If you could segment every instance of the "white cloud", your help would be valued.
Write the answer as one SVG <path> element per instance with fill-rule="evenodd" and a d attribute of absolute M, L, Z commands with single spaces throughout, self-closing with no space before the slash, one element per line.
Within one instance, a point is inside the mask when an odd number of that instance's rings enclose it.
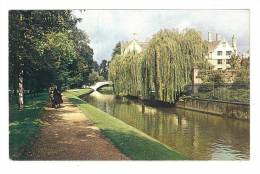
<path fill-rule="evenodd" d="M 138 33 L 137 39 L 142 40 L 149 38 L 158 31 L 163 28 L 176 28 L 180 30 L 189 27 L 195 28 L 203 33 L 205 40 L 208 31 L 221 33 L 229 42 L 233 34 L 236 34 L 238 38 L 238 46 L 241 51 L 246 51 L 249 47 L 249 10 L 87 10 L 83 13 L 73 12 L 78 16 L 83 18 L 83 20 L 78 26 L 85 31 L 90 37 L 91 41 L 91 45 L 94 50 L 94 59 L 99 62 L 103 59 L 110 59 L 112 50 L 117 42 L 123 40 L 128 40 L 133 38 L 133 33 Z"/>

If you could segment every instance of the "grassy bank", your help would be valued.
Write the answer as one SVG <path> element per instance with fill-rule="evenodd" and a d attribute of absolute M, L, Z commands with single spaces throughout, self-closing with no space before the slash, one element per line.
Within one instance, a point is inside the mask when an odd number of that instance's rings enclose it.
<path fill-rule="evenodd" d="M 73 91 L 71 90 L 66 92 L 65 94 L 73 104 L 74 104 L 82 110 L 84 114 L 88 116 L 91 120 L 95 122 L 97 127 L 99 127 L 104 135 L 111 140 L 114 145 L 123 153 L 132 159 L 137 160 L 183 160 L 186 158 L 177 152 L 173 149 L 159 142 L 151 137 L 147 135 L 135 128 L 117 119 L 95 107 L 87 103 L 79 98 L 78 96 L 88 92 L 88 89 L 82 89 L 84 90 Z"/>
<path fill-rule="evenodd" d="M 37 97 L 33 97 L 29 95 L 25 96 L 24 103 L 25 101 L 24 110 L 20 111 L 18 109 L 17 104 L 10 104 L 9 107 L 9 154 L 11 159 L 24 159 L 23 152 L 27 149 L 32 145 L 34 139 L 38 134 L 41 122 L 40 119 L 43 110 L 43 106 L 45 105 L 47 101 L 48 95 L 47 93 L 42 93 Z"/>

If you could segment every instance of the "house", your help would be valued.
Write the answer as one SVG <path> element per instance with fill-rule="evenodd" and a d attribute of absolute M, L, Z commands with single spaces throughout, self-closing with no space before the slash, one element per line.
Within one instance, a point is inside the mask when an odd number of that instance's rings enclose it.
<path fill-rule="evenodd" d="M 234 34 L 232 37 L 232 41 L 231 45 L 223 38 L 218 34 L 216 34 L 216 38 L 213 42 L 212 37 L 212 35 L 209 31 L 208 33 L 208 38 L 207 42 L 208 48 L 208 52 L 206 57 L 211 64 L 213 65 L 215 70 L 223 70 L 231 68 L 230 63 L 230 59 L 232 54 L 238 55 L 237 54 L 238 50 L 237 52 L 236 38 Z"/>
<path fill-rule="evenodd" d="M 143 51 L 148 45 L 148 42 L 142 42 L 135 40 L 137 39 L 132 39 L 134 40 L 123 42 L 122 40 L 121 45 L 121 54 L 123 55 L 127 54 L 131 52 L 139 53 Z"/>

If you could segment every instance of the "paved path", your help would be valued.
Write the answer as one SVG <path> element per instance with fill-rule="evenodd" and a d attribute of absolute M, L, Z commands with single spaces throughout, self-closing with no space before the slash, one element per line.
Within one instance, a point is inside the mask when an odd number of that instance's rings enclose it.
<path fill-rule="evenodd" d="M 96 127 L 94 123 L 87 118 L 80 110 L 69 102 L 67 98 L 64 98 L 64 102 L 62 105 L 62 107 L 56 110 L 55 109 L 46 107 L 45 110 L 46 110 L 43 119 L 43 125 L 41 129 L 40 135 L 35 144 L 33 145 L 32 150 L 28 155 L 30 160 L 127 160 L 128 158 L 112 145 L 112 143 L 102 135 L 100 130 Z"/>

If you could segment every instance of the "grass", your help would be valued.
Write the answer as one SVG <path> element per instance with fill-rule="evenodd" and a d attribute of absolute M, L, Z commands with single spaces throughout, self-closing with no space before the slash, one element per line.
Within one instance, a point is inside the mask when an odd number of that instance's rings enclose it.
<path fill-rule="evenodd" d="M 67 92 L 72 93 L 77 96 L 82 96 L 80 95 L 91 93 L 93 90 L 89 88 L 85 88 L 83 89 L 75 89 L 67 90 Z"/>
<path fill-rule="evenodd" d="M 42 93 L 37 96 L 38 97 L 33 97 L 29 95 L 25 96 L 25 100 L 24 109 L 21 111 L 18 110 L 17 104 L 14 104 L 10 103 L 9 108 L 9 154 L 11 159 L 16 160 L 20 159 L 24 159 L 23 153 L 32 146 L 33 141 L 38 134 L 41 123 L 40 118 L 42 114 L 43 108 L 43 107 L 46 103 L 48 98 L 48 94 L 46 93 Z"/>
<path fill-rule="evenodd" d="M 89 89 L 84 89 L 77 91 L 67 91 L 65 94 L 73 104 L 80 108 L 87 117 L 96 123 L 96 126 L 99 127 L 104 135 L 111 140 L 112 143 L 124 154 L 134 160 L 183 160 L 187 158 L 176 151 L 174 149 L 163 144 L 153 138 L 133 127 L 127 124 L 122 121 L 117 119 L 80 99 L 78 96 L 82 95 L 83 92 L 87 93 Z"/>

